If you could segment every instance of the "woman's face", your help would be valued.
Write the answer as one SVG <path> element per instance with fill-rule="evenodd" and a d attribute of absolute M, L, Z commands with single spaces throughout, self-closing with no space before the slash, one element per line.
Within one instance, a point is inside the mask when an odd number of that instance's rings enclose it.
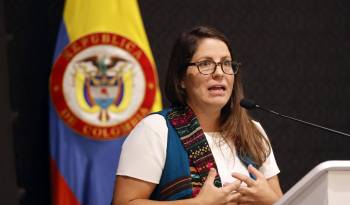
<path fill-rule="evenodd" d="M 234 81 L 234 75 L 229 75 L 224 73 L 219 65 L 216 67 L 216 71 L 212 74 L 205 75 L 200 73 L 196 65 L 188 66 L 186 73 L 181 83 L 181 87 L 186 90 L 187 97 L 187 101 L 188 105 L 203 109 L 208 109 L 212 108 L 219 109 L 223 108 L 228 101 L 232 93 Z M 217 39 L 207 38 L 203 38 L 198 43 L 198 47 L 193 56 L 191 62 L 197 62 L 207 60 L 211 60 L 217 63 L 226 60 L 233 60 L 230 54 L 229 50 L 227 46 L 223 41 Z"/>

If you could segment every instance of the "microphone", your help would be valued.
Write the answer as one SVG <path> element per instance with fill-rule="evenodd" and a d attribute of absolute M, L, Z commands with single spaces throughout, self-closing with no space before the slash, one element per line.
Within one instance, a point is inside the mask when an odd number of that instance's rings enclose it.
<path fill-rule="evenodd" d="M 334 133 L 340 135 L 350 137 L 350 134 L 342 132 L 332 129 L 313 123 L 298 119 L 293 117 L 278 113 L 278 112 L 264 108 L 257 104 L 252 100 L 248 99 L 242 99 L 240 102 L 240 106 L 248 110 L 257 109 L 265 111 L 279 116 L 285 118 L 289 119 L 293 121 L 296 121 L 300 123 L 308 125 L 314 127 Z"/>

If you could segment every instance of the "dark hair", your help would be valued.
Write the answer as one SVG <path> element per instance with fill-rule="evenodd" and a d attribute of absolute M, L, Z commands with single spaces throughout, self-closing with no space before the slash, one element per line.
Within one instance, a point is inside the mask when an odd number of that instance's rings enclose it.
<path fill-rule="evenodd" d="M 271 151 L 271 147 L 268 141 L 257 128 L 252 119 L 244 109 L 240 107 L 239 102 L 244 96 L 243 88 L 241 83 L 240 70 L 239 70 L 235 77 L 232 94 L 227 104 L 222 108 L 220 118 L 221 131 L 226 142 L 233 142 L 239 155 L 244 156 L 249 156 L 256 164 L 260 165 L 264 162 Z M 217 39 L 223 41 L 227 46 L 230 52 L 232 58 L 233 58 L 232 51 L 228 38 L 221 32 L 209 26 L 199 26 L 190 30 L 183 32 L 176 41 L 172 51 L 167 73 L 165 85 L 165 93 L 172 106 L 186 106 L 186 95 L 185 90 L 181 88 L 180 83 L 186 73 L 188 62 L 189 64 L 201 39 L 208 38 Z"/>

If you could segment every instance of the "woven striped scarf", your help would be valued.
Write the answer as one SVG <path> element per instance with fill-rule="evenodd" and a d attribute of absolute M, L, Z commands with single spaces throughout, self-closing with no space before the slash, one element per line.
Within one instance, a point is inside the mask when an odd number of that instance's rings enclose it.
<path fill-rule="evenodd" d="M 217 169 L 216 164 L 210 148 L 203 131 L 200 126 L 199 122 L 193 111 L 187 106 L 185 107 L 180 107 L 174 108 L 168 113 L 167 117 L 172 125 L 175 129 L 179 136 L 189 157 L 191 178 L 192 180 L 192 192 L 194 197 L 198 194 L 205 181 L 211 167 Z M 217 188 L 222 186 L 220 178 L 218 174 L 215 179 L 214 183 Z"/>

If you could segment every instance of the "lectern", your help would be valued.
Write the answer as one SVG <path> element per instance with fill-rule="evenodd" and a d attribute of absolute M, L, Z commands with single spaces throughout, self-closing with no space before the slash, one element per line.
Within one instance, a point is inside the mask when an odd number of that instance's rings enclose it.
<path fill-rule="evenodd" d="M 287 192 L 285 194 L 275 205 L 350 205 L 350 161 L 327 161 L 318 165 L 307 174 Z"/>

